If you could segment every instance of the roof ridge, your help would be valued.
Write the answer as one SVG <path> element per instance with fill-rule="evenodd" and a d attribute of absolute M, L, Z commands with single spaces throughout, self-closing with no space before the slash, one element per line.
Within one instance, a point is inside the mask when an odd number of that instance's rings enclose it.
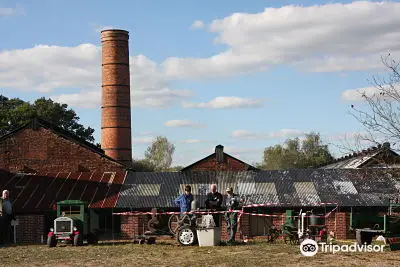
<path fill-rule="evenodd" d="M 318 168 L 346 160 L 362 156 L 364 156 L 375 153 L 383 151 L 387 149 L 390 150 L 390 144 L 389 142 L 385 142 L 381 145 L 381 144 L 376 145 L 378 146 L 372 146 L 365 149 L 363 149 L 359 151 L 354 151 L 353 153 L 349 153 L 338 158 L 334 158 L 334 159 L 324 164 L 322 164 L 316 167 Z"/>
<path fill-rule="evenodd" d="M 17 128 L 10 132 L 0 137 L 0 140 L 6 138 L 11 135 L 27 127 L 31 127 L 32 129 L 36 129 L 41 126 L 51 131 L 56 134 L 72 141 L 96 153 L 105 158 L 125 167 L 127 167 L 122 163 L 106 155 L 102 149 L 98 147 L 94 144 L 87 141 L 73 133 L 58 126 L 38 116 L 34 116 L 29 122 L 22 126 Z"/>

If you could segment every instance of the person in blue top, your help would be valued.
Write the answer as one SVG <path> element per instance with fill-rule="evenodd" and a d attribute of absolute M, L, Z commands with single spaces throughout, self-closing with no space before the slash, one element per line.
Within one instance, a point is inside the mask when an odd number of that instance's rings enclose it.
<path fill-rule="evenodd" d="M 193 200 L 193 196 L 191 192 L 191 186 L 187 185 L 186 187 L 185 185 L 185 193 L 181 195 L 177 198 L 174 200 L 175 204 L 180 206 L 180 212 L 190 212 L 191 210 L 191 205 Z M 185 214 L 181 214 L 181 218 L 183 215 Z"/>

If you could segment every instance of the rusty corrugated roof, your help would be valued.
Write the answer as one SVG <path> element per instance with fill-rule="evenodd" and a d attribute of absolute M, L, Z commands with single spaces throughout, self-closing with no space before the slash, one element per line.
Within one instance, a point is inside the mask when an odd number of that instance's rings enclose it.
<path fill-rule="evenodd" d="M 38 212 L 51 209 L 52 205 L 59 201 L 66 200 L 82 200 L 88 202 L 90 208 L 112 208 L 116 205 L 121 187 L 124 181 L 126 172 L 95 172 L 91 173 L 85 172 L 80 173 L 51 173 L 30 175 L 2 173 L 0 175 L 0 187 L 10 191 L 14 208 L 17 213 Z"/>

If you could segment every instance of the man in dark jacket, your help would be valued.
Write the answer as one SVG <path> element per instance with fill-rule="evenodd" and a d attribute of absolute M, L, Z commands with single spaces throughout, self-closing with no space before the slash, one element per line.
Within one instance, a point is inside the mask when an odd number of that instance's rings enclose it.
<path fill-rule="evenodd" d="M 216 184 L 212 184 L 210 187 L 210 193 L 207 194 L 207 197 L 205 203 L 207 209 L 220 209 L 223 201 L 223 197 L 221 193 L 217 192 L 217 188 Z"/>
<path fill-rule="evenodd" d="M 0 199 L 0 244 L 4 244 L 6 242 L 10 241 L 10 228 L 11 224 L 10 224 L 13 217 L 13 211 L 11 202 L 9 198 L 9 191 L 5 189 L 2 193 L 2 197 Z"/>
<path fill-rule="evenodd" d="M 206 201 L 205 200 L 206 209 L 219 210 L 221 209 L 222 201 L 223 203 L 223 198 L 222 194 L 217 191 L 217 186 L 216 184 L 212 184 L 210 187 L 210 193 L 207 194 Z M 213 214 L 213 217 L 216 227 L 219 227 L 220 225 L 220 218 L 219 214 Z"/>

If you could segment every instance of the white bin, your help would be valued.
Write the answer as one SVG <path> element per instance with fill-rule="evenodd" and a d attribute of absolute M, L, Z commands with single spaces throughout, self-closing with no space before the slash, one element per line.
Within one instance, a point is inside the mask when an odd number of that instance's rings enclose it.
<path fill-rule="evenodd" d="M 197 233 L 198 241 L 200 247 L 205 246 L 214 246 L 219 245 L 220 241 L 221 229 L 218 227 L 214 227 L 216 228 L 205 229 L 207 228 L 201 228 L 197 229 Z"/>

